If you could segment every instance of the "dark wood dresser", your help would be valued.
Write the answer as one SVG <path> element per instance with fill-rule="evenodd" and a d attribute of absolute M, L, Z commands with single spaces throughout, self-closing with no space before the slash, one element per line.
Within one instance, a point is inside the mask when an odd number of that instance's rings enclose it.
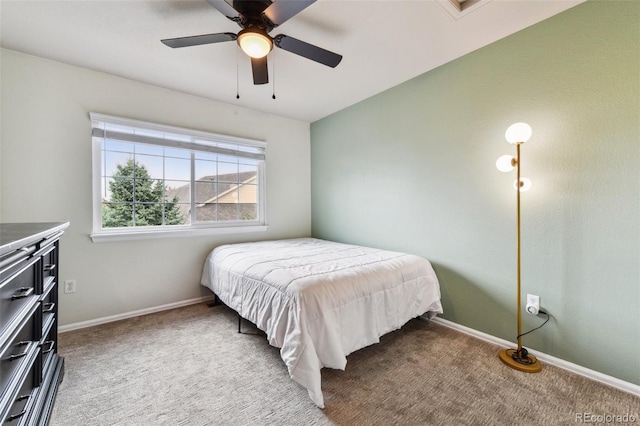
<path fill-rule="evenodd" d="M 58 296 L 59 240 L 70 223 L 0 223 L 0 426 L 44 425 L 48 423 L 58 387 L 64 375 L 64 359 L 58 355 Z"/>

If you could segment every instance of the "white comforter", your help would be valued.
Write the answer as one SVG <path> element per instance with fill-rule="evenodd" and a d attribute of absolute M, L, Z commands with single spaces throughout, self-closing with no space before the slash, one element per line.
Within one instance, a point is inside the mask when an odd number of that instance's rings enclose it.
<path fill-rule="evenodd" d="M 281 349 L 280 353 L 292 378 L 307 389 L 312 400 L 320 407 L 324 407 L 321 385 L 321 368 L 326 367 L 345 370 L 347 354 L 377 342 L 380 336 L 399 328 L 412 318 L 426 314 L 429 318 L 442 312 L 439 284 L 431 265 L 426 259 L 414 255 L 330 242 L 311 238 L 298 239 L 224 245 L 213 250 L 206 260 L 201 283 L 212 290 L 223 302 L 266 333 L 269 343 Z"/>

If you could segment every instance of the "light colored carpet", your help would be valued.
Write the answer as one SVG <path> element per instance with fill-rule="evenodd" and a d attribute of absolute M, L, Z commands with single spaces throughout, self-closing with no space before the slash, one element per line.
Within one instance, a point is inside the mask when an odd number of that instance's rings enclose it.
<path fill-rule="evenodd" d="M 501 425 L 576 424 L 577 413 L 600 415 L 632 415 L 640 425 L 640 398 L 608 387 L 548 365 L 538 374 L 521 373 L 504 366 L 497 357 L 497 347 L 431 322 L 412 320 L 401 329 L 382 337 L 381 342 L 349 355 L 346 371 L 322 369 L 322 377 L 326 408 L 321 410 L 312 403 L 305 389 L 291 380 L 277 348 L 271 347 L 262 334 L 238 334 L 236 314 L 224 306 L 210 307 L 201 304 L 60 334 L 59 351 L 65 358 L 65 376 L 58 393 L 51 422 L 51 426 L 128 425 Z M 244 331 L 257 332 L 251 324 L 244 322 Z"/>

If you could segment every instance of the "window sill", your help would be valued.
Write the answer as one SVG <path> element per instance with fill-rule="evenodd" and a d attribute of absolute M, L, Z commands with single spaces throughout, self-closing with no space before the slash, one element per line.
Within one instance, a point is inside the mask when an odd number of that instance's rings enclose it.
<path fill-rule="evenodd" d="M 91 233 L 90 237 L 94 243 L 117 241 L 125 241 L 140 240 L 203 236 L 210 235 L 236 234 L 249 233 L 264 232 L 268 229 L 268 225 L 253 225 L 251 226 L 217 227 L 199 228 L 157 229 L 120 230 L 102 231 L 98 233 Z"/>

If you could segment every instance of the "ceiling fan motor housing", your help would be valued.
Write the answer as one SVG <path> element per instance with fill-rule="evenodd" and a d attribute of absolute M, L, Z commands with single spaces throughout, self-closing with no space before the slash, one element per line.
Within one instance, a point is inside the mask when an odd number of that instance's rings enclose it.
<path fill-rule="evenodd" d="M 242 19 L 238 23 L 243 29 L 254 28 L 262 29 L 265 33 L 268 33 L 276 27 L 263 13 L 267 7 L 273 3 L 269 0 L 233 0 L 233 8 L 237 10 L 242 15 Z"/>

